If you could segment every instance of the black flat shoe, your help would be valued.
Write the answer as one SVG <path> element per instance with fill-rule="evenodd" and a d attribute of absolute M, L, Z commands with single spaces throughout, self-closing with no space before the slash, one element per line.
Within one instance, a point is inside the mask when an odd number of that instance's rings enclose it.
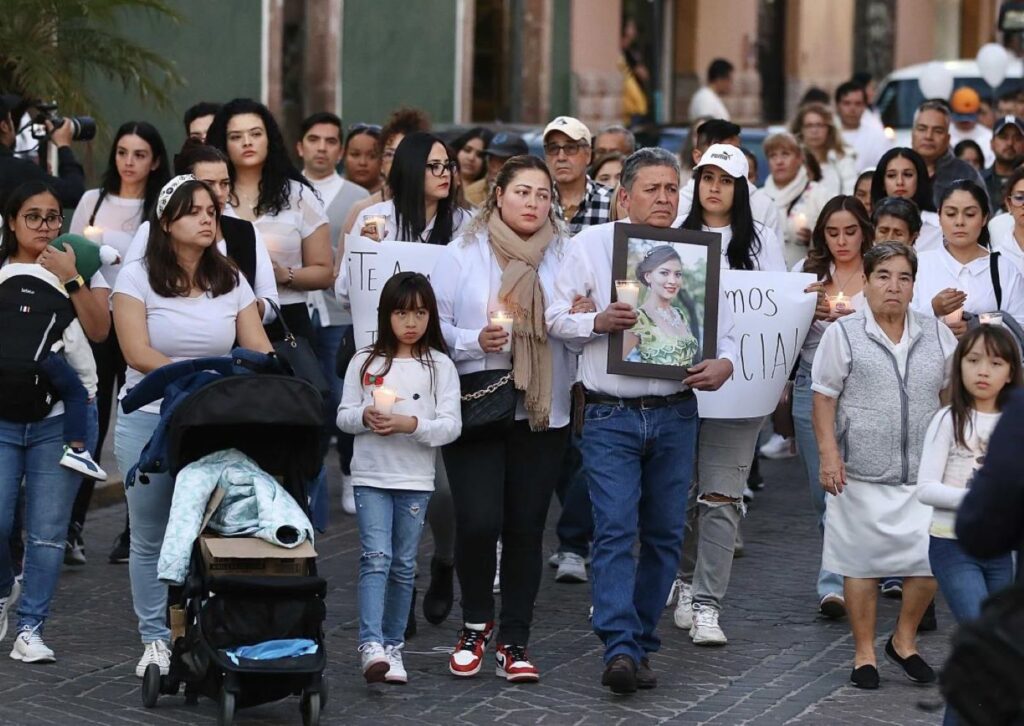
<path fill-rule="evenodd" d="M 601 681 L 602 685 L 609 687 L 613 693 L 622 695 L 635 693 L 637 689 L 637 665 L 633 658 L 626 655 L 616 655 L 607 665 L 603 673 Z"/>
<path fill-rule="evenodd" d="M 937 677 L 933 669 L 916 653 L 904 658 L 898 655 L 893 644 L 893 636 L 888 639 L 885 648 L 885 654 L 887 659 L 901 668 L 908 679 L 918 684 L 930 684 L 936 682 Z"/>
<path fill-rule="evenodd" d="M 850 681 L 855 687 L 863 689 L 878 689 L 880 682 L 879 673 L 877 669 L 874 665 L 867 664 L 854 669 L 851 674 Z"/>
<path fill-rule="evenodd" d="M 450 613 L 453 606 L 453 582 L 454 566 L 434 558 L 431 562 L 431 578 L 429 586 L 424 596 L 422 607 L 423 614 L 427 621 L 433 625 L 437 625 L 445 621 Z"/>

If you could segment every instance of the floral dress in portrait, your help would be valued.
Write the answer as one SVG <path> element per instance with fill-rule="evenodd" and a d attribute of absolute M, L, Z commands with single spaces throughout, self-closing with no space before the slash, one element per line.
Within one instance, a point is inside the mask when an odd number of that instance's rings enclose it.
<path fill-rule="evenodd" d="M 698 342 L 691 332 L 676 307 L 670 307 L 671 314 L 678 317 L 678 322 L 685 332 L 677 337 L 662 331 L 647 311 L 641 307 L 638 311 L 638 321 L 630 331 L 639 338 L 639 342 L 627 358 L 632 361 L 653 364 L 690 367 L 693 363 L 698 351 Z"/>

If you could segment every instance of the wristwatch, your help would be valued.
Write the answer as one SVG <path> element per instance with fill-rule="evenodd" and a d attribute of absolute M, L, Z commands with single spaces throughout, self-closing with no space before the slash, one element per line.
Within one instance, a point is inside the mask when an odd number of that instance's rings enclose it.
<path fill-rule="evenodd" d="M 69 295 L 74 293 L 85 286 L 85 279 L 79 274 L 73 278 L 65 282 L 64 283 L 64 287 Z"/>

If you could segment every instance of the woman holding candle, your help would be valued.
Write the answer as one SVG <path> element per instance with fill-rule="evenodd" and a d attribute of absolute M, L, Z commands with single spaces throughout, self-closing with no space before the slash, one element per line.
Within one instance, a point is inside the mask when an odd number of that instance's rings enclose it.
<path fill-rule="evenodd" d="M 531 156 L 514 156 L 504 164 L 486 202 L 466 234 L 445 248 L 432 274 L 445 341 L 461 375 L 486 370 L 509 371 L 519 392 L 515 423 L 509 430 L 471 441 L 459 440 L 443 449 L 455 506 L 456 526 L 456 569 L 461 583 L 463 628 L 449 663 L 450 672 L 463 678 L 476 675 L 483 665 L 484 651 L 497 621 L 497 673 L 513 683 L 539 681 L 539 671 L 526 652 L 542 570 L 542 542 L 548 508 L 566 450 L 569 419 L 569 395 L 576 359 L 561 341 L 549 336 L 544 316 L 546 301 L 551 300 L 565 242 L 552 202 L 554 191 L 552 176 L 543 161 Z M 500 581 L 502 610 L 496 619 L 492 588 L 496 567 L 496 542 L 502 540 Z M 512 314 L 512 336 L 490 316 L 499 309 Z M 511 353 L 504 352 L 511 338 Z"/>
<path fill-rule="evenodd" d="M 112 246 L 121 256 L 116 264 L 104 264 L 100 271 L 107 284 L 113 287 L 136 230 L 152 213 L 160 189 L 169 178 L 171 169 L 163 140 L 156 128 L 147 122 L 129 121 L 121 126 L 116 132 L 100 187 L 86 192 L 76 208 L 69 227 L 70 233 L 83 235 L 95 242 Z M 112 403 L 116 388 L 124 384 L 126 367 L 115 331 L 113 327 L 103 343 L 92 343 L 98 378 L 97 399 L 99 431 L 93 458 L 99 463 L 110 420 Z M 67 557 L 69 564 L 85 564 L 82 531 L 95 484 L 94 479 L 82 479 L 69 527 Z M 127 563 L 130 537 L 127 524 L 115 543 L 109 559 L 113 563 Z"/>
<path fill-rule="evenodd" d="M 279 128 L 271 113 L 264 105 L 249 99 L 234 99 L 220 108 L 208 130 L 207 143 L 226 153 L 235 169 L 234 184 L 228 207 L 230 213 L 252 223 L 258 229 L 271 257 L 282 315 L 292 333 L 313 341 L 314 333 L 306 304 L 307 291 L 329 288 L 334 278 L 332 253 L 329 236 L 329 223 L 322 204 L 312 186 L 291 162 Z M 267 328 L 272 339 L 283 336 L 283 327 L 277 322 Z"/>
<path fill-rule="evenodd" d="M 841 134 L 827 105 L 813 102 L 801 106 L 789 129 L 817 161 L 821 169 L 821 184 L 828 197 L 852 193 L 857 176 L 856 155 L 852 148 L 844 145 Z"/>
<path fill-rule="evenodd" d="M 412 602 L 417 553 L 428 504 L 434 487 L 436 448 L 457 439 L 461 426 L 459 375 L 446 353 L 433 291 L 425 275 L 407 272 L 390 277 L 382 290 L 378 310 L 378 337 L 372 346 L 355 354 L 346 371 L 343 397 L 337 413 L 338 428 L 356 436 L 351 467 L 362 551 L 359 575 L 359 652 L 365 681 L 404 684 L 408 679 L 402 657 L 408 613 Z"/>
<path fill-rule="evenodd" d="M 784 255 L 787 267 L 804 257 L 818 215 L 827 198 L 824 189 L 810 178 L 804 160 L 806 153 L 792 134 L 779 133 L 769 136 L 764 143 L 764 151 L 769 163 L 770 176 L 765 182 L 764 191 L 775 203 L 780 216 L 789 220 L 785 226 Z"/>
<path fill-rule="evenodd" d="M 1002 311 L 1014 317 L 1018 323 L 1024 324 L 1024 279 L 1013 263 L 989 251 L 989 235 L 986 225 L 990 211 L 987 190 L 971 180 L 959 180 L 943 188 L 939 214 L 944 240 L 942 248 L 921 253 L 918 259 L 918 273 L 914 289 L 913 308 L 919 312 L 942 318 L 958 337 L 968 330 L 964 314 L 975 315 L 986 312 Z M 999 291 L 993 284 L 994 276 L 999 282 Z"/>
<path fill-rule="evenodd" d="M 921 216 L 921 231 L 914 243 L 915 250 L 919 253 L 939 248 L 942 244 L 942 232 L 932 196 L 932 186 L 929 180 L 926 164 L 921 156 L 910 148 L 899 147 L 887 151 L 881 158 L 872 178 L 871 193 L 873 205 L 886 197 L 898 197 L 910 200 L 916 204 Z"/>
<path fill-rule="evenodd" d="M 826 204 L 815 227 L 808 256 L 793 268 L 793 272 L 807 272 L 817 275 L 819 282 L 808 289 L 819 292 L 819 303 L 802 349 L 792 395 L 794 426 L 798 452 L 806 470 L 813 504 L 819 520 L 819 530 L 825 532 L 825 494 L 818 481 L 819 463 L 818 450 L 812 419 L 811 373 L 816 351 L 824 333 L 835 321 L 864 307 L 863 257 L 873 244 L 873 228 L 862 204 L 852 196 L 836 196 Z M 821 566 L 817 580 L 818 607 L 821 614 L 832 619 L 842 617 L 846 613 L 842 577 Z"/>

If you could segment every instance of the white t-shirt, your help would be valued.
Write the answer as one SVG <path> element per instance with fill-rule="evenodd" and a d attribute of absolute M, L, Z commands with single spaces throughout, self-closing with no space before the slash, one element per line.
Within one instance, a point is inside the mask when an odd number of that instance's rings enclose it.
<path fill-rule="evenodd" d="M 760 249 L 754 257 L 754 269 L 760 271 L 786 272 L 787 268 L 781 248 L 773 232 L 759 224 L 755 223 L 756 230 L 759 238 Z M 733 235 L 731 226 L 719 227 L 710 227 L 705 225 L 702 230 L 721 234 L 721 245 L 722 269 L 731 269 L 727 255 L 728 247 Z"/>
<path fill-rule="evenodd" d="M 214 297 L 208 293 L 195 297 L 163 297 L 156 294 L 150 286 L 147 270 L 142 260 L 126 264 L 114 288 L 114 295 L 123 294 L 141 301 L 145 304 L 147 330 L 151 347 L 169 358 L 174 362 L 202 357 L 227 355 L 232 349 L 236 337 L 238 313 L 255 302 L 255 296 L 244 276 L 239 275 L 239 285 L 226 294 Z M 119 400 L 145 377 L 142 373 L 128 366 L 125 383 L 118 395 Z M 152 413 L 160 413 L 160 399 L 140 409 Z"/>
<path fill-rule="evenodd" d="M 434 491 L 436 448 L 455 440 L 461 434 L 461 397 L 458 373 L 450 358 L 437 351 L 432 351 L 433 371 L 415 358 L 397 358 L 392 360 L 391 369 L 384 377 L 371 384 L 361 379 L 360 372 L 369 352 L 364 348 L 353 357 L 346 372 L 341 403 L 338 410 L 336 423 L 341 430 L 355 435 L 351 469 L 353 485 L 396 490 Z M 372 433 L 362 422 L 363 409 L 374 404 L 372 391 L 381 385 L 393 390 L 398 396 L 392 413 L 417 417 L 417 429 L 411 434 L 396 434 L 385 437 Z M 378 375 L 383 369 L 383 361 L 375 360 L 368 369 L 367 375 Z"/>
<path fill-rule="evenodd" d="M 999 235 L 991 234 L 991 250 L 1000 252 L 1000 265 L 1007 263 L 1012 263 L 1024 276 L 1024 252 L 1014 236 L 1015 229 L 1014 225 L 1005 230 L 1000 229 Z M 990 234 L 992 229 L 990 225 Z"/>
<path fill-rule="evenodd" d="M 298 269 L 302 268 L 302 241 L 311 235 L 321 226 L 329 223 L 323 205 L 312 190 L 293 180 L 289 184 L 289 207 L 274 215 L 264 214 L 253 221 L 254 226 L 258 229 L 272 260 L 280 266 Z M 306 302 L 306 292 L 279 285 L 279 301 L 282 306 L 286 305 Z"/>
<path fill-rule="evenodd" d="M 135 233 L 144 220 L 143 215 L 144 200 L 123 198 L 108 193 L 103 199 L 99 206 L 92 225 L 102 229 L 102 244 L 116 248 L 123 262 L 127 254 Z M 93 189 L 85 192 L 75 210 L 69 228 L 69 233 L 81 235 L 87 226 L 99 199 L 100 189 Z M 114 287 L 122 264 L 114 265 L 102 264 L 100 271 L 110 287 Z"/>
<path fill-rule="evenodd" d="M 925 252 L 942 248 L 944 240 L 941 228 L 938 213 L 923 210 L 920 214 L 922 223 L 922 227 L 917 238 L 914 243 L 914 248 L 918 255 Z"/>
<path fill-rule="evenodd" d="M 718 119 L 730 120 L 729 111 L 717 93 L 709 87 L 704 86 L 694 93 L 689 104 L 689 117 L 691 121 L 699 117 L 706 116 Z"/>
<path fill-rule="evenodd" d="M 307 177 L 321 197 L 322 204 L 325 210 L 330 206 L 338 192 L 339 192 L 346 181 L 339 174 L 334 173 L 322 179 L 314 179 Z"/>

